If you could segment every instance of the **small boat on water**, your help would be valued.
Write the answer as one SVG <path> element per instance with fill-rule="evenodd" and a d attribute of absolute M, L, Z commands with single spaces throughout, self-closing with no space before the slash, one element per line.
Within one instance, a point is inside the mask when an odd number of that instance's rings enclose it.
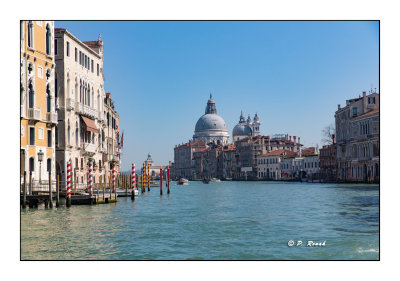
<path fill-rule="evenodd" d="M 212 178 L 211 181 L 214 182 L 221 182 L 221 180 L 217 178 Z"/>
<path fill-rule="evenodd" d="M 177 183 L 179 185 L 188 185 L 189 183 L 189 181 L 188 180 L 184 178 L 180 178 Z"/>
<path fill-rule="evenodd" d="M 209 184 L 209 182 L 210 180 L 205 178 L 201 181 L 205 184 Z"/>

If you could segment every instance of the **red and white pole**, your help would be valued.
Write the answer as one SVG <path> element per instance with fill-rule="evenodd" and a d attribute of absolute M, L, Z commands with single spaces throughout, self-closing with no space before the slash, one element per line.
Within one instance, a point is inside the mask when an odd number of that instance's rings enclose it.
<path fill-rule="evenodd" d="M 88 166 L 88 186 L 89 194 L 92 195 L 92 187 L 93 189 L 92 180 L 92 170 L 93 172 L 92 165 L 92 161 L 93 160 L 89 159 Z"/>
<path fill-rule="evenodd" d="M 131 184 L 132 192 L 131 199 L 134 200 L 135 198 L 135 188 L 136 184 L 135 179 L 135 164 L 132 164 L 132 175 Z"/>
<path fill-rule="evenodd" d="M 163 170 L 164 169 L 160 168 L 160 195 L 162 195 L 163 191 L 162 185 L 163 179 Z"/>
<path fill-rule="evenodd" d="M 170 169 L 168 166 L 167 171 L 167 185 L 168 189 L 167 192 L 169 195 L 170 191 Z"/>
<path fill-rule="evenodd" d="M 71 164 L 68 160 L 67 165 L 67 185 L 66 202 L 66 206 L 69 207 L 71 206 Z"/>
<path fill-rule="evenodd" d="M 113 166 L 112 175 L 112 179 L 113 191 L 116 192 L 115 181 L 116 179 L 115 174 L 116 172 L 115 167 L 115 163 Z"/>

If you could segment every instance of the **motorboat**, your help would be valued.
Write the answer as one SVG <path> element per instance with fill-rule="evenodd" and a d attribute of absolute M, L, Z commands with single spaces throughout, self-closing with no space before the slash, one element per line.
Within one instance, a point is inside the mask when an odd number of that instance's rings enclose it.
<path fill-rule="evenodd" d="M 209 184 L 209 182 L 210 180 L 205 178 L 201 181 L 205 184 Z"/>
<path fill-rule="evenodd" d="M 188 180 L 184 178 L 180 178 L 177 183 L 179 185 L 188 185 L 189 183 L 189 181 Z"/>
<path fill-rule="evenodd" d="M 221 180 L 217 178 L 212 178 L 211 181 L 214 182 L 221 182 Z"/>

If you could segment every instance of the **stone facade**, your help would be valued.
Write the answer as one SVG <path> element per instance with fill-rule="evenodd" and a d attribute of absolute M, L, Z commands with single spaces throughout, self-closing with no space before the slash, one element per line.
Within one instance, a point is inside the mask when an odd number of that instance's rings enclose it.
<path fill-rule="evenodd" d="M 193 179 L 195 171 L 194 159 L 193 155 L 196 150 L 208 148 L 205 142 L 201 140 L 197 141 L 192 141 L 181 145 L 175 146 L 174 151 L 174 161 L 173 174 L 173 178 L 178 179 L 182 177 L 189 179 Z"/>
<path fill-rule="evenodd" d="M 343 181 L 366 182 L 379 182 L 379 159 L 380 155 L 379 150 L 379 94 L 374 92 L 368 95 L 363 91 L 363 96 L 358 98 L 352 99 L 346 101 L 346 105 L 343 109 L 338 104 L 338 109 L 335 114 L 336 132 L 336 146 L 338 173 L 338 180 Z"/>
<path fill-rule="evenodd" d="M 323 146 L 320 150 L 320 171 L 321 179 L 324 181 L 328 182 L 332 182 L 337 180 L 337 175 L 336 154 L 336 146 L 334 140 L 332 144 Z M 334 137 L 333 140 L 335 139 Z"/>
<path fill-rule="evenodd" d="M 297 153 L 286 149 L 280 149 L 261 155 L 258 159 L 258 173 L 257 178 L 263 180 L 281 180 L 281 163 L 284 157 L 292 156 L 296 156 Z"/>
<path fill-rule="evenodd" d="M 88 177 L 88 160 L 93 158 L 93 183 L 98 183 L 101 176 L 105 175 L 105 163 L 103 155 L 107 150 L 104 132 L 107 120 L 104 115 L 104 98 L 105 100 L 103 65 L 103 43 L 100 38 L 96 41 L 82 42 L 65 29 L 55 29 L 55 38 L 58 48 L 56 57 L 56 95 L 58 99 L 58 110 L 59 122 L 57 128 L 56 144 L 57 162 L 57 173 L 61 176 L 61 180 L 65 183 L 67 162 L 70 160 L 73 173 L 73 183 L 79 185 L 86 185 Z"/>

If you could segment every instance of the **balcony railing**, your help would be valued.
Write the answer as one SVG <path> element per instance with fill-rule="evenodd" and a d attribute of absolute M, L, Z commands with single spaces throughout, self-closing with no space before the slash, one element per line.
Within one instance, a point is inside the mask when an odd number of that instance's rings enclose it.
<path fill-rule="evenodd" d="M 53 124 L 57 124 L 58 122 L 57 117 L 58 119 L 58 117 L 57 113 L 51 112 L 47 112 L 46 115 L 46 121 Z"/>
<path fill-rule="evenodd" d="M 67 98 L 66 102 L 66 106 L 67 110 L 73 110 L 75 107 L 75 101 L 73 99 L 69 98 Z"/>
<path fill-rule="evenodd" d="M 29 108 L 28 111 L 28 117 L 29 119 L 40 120 L 41 115 L 40 108 Z"/>
<path fill-rule="evenodd" d="M 97 110 L 92 108 L 89 106 L 83 104 L 79 102 L 76 102 L 76 108 L 75 110 L 80 113 L 83 114 L 90 116 L 94 118 L 98 118 Z"/>
<path fill-rule="evenodd" d="M 96 151 L 97 146 L 95 144 L 89 143 L 83 143 L 83 147 L 86 152 L 95 153 Z"/>

